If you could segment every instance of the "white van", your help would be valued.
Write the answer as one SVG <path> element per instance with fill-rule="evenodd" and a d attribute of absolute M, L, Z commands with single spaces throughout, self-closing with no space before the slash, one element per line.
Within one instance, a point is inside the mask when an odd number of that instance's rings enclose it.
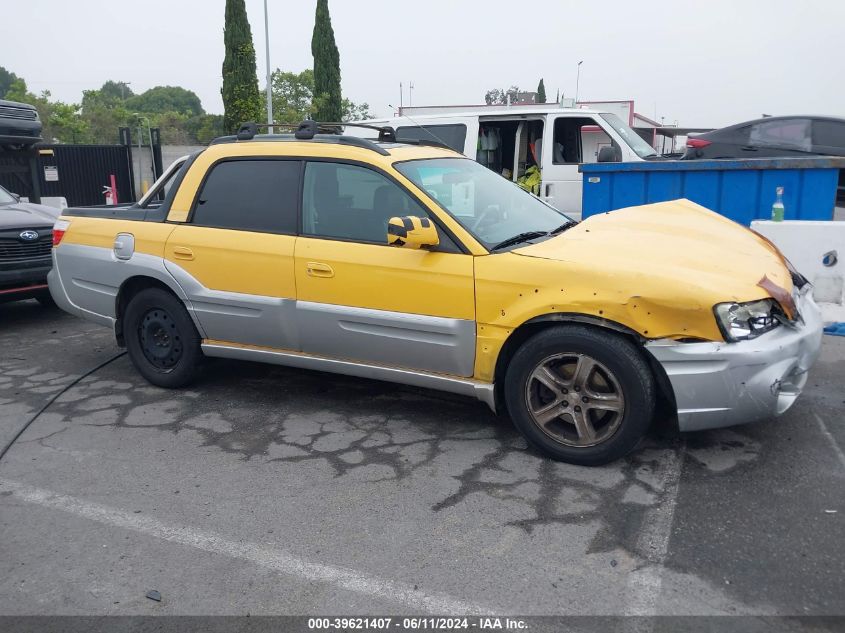
<path fill-rule="evenodd" d="M 656 151 L 632 129 L 613 113 L 601 110 L 566 108 L 552 104 L 541 105 L 501 107 L 485 107 L 459 112 L 451 111 L 447 113 L 402 115 L 393 118 L 361 121 L 368 124 L 393 126 L 398 139 L 423 139 L 443 143 L 482 163 L 505 177 L 516 181 L 533 165 L 539 165 L 542 183 L 533 191 L 557 208 L 577 218 L 581 215 L 582 180 L 578 168 L 580 163 L 631 161 L 640 161 L 659 157 Z M 347 133 L 365 135 L 350 128 Z"/>

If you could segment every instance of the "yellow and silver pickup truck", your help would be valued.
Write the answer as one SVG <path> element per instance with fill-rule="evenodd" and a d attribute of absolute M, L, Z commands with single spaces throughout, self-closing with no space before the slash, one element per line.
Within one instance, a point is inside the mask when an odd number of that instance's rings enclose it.
<path fill-rule="evenodd" d="M 389 128 L 379 129 L 379 141 L 321 132 L 313 122 L 304 122 L 294 134 L 258 135 L 253 124 L 174 164 L 139 203 L 126 208 L 66 209 L 55 226 L 50 291 L 64 310 L 112 328 L 139 372 L 152 384 L 176 389 L 194 380 L 204 355 L 249 360 L 364 377 L 474 396 L 509 416 L 531 444 L 556 459 L 593 466 L 618 458 L 635 446 L 659 412 L 670 411 L 681 432 L 769 419 L 787 410 L 800 393 L 820 349 L 822 325 L 807 282 L 762 236 L 688 201 L 680 200 L 620 210 L 579 223 L 457 152 L 418 141 L 398 142 Z"/>

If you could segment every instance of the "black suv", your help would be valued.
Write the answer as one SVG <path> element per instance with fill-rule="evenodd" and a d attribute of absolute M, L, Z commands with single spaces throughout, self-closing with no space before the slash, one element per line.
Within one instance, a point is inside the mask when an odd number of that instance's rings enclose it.
<path fill-rule="evenodd" d="M 37 111 L 34 107 L 28 104 L 4 100 L 0 100 L 0 145 L 13 148 L 31 145 L 41 141 L 42 124 Z"/>
<path fill-rule="evenodd" d="M 46 277 L 52 266 L 52 229 L 60 210 L 51 207 L 21 202 L 17 196 L 0 187 L 0 302 L 13 301 L 21 299 L 34 298 L 47 305 L 51 305 L 52 301 L 47 285 Z"/>

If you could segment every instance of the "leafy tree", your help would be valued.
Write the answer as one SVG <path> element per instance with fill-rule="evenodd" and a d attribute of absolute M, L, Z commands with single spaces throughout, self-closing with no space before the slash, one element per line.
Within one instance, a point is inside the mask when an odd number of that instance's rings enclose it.
<path fill-rule="evenodd" d="M 224 33 L 225 55 L 222 68 L 223 84 L 221 91 L 225 111 L 224 118 L 224 126 L 227 131 L 234 132 L 241 123 L 248 121 L 257 121 L 261 119 L 260 102 L 256 69 L 255 51 L 251 31 L 246 12 L 244 0 L 226 0 Z"/>
<path fill-rule="evenodd" d="M 485 97 L 485 101 L 487 105 L 506 105 L 510 95 L 510 101 L 515 104 L 519 90 L 518 86 L 512 86 L 506 90 L 502 89 L 493 89 L 486 92 Z"/>
<path fill-rule="evenodd" d="M 167 113 L 174 112 L 184 114 L 188 116 L 198 116 L 204 114 L 200 99 L 194 92 L 181 87 L 169 86 L 157 86 L 126 100 L 126 106 L 129 110 L 146 113 Z"/>
<path fill-rule="evenodd" d="M 54 102 L 50 100 L 51 95 L 49 91 L 43 91 L 40 96 L 29 92 L 23 79 L 17 78 L 11 84 L 6 93 L 6 99 L 33 105 L 39 113 L 39 117 L 42 123 L 42 137 L 48 142 L 84 143 L 90 142 L 91 137 L 87 122 L 80 115 L 80 106 L 76 104 L 68 104 L 58 101 Z"/>
<path fill-rule="evenodd" d="M 107 80 L 100 89 L 100 93 L 104 96 L 116 100 L 125 101 L 125 100 L 134 96 L 134 93 L 129 86 L 127 82 Z"/>
<path fill-rule="evenodd" d="M 13 82 L 20 79 L 15 73 L 9 71 L 0 65 L 0 99 L 8 99 L 7 94 Z"/>
<path fill-rule="evenodd" d="M 538 85 L 537 90 L 537 103 L 546 103 L 547 100 L 546 95 L 545 87 L 543 78 L 541 78 Z"/>
<path fill-rule="evenodd" d="M 327 0 L 317 0 L 316 14 L 311 46 L 314 63 L 314 104 L 316 108 L 316 119 L 322 121 L 340 121 L 343 116 L 343 107 L 341 93 L 341 82 L 339 54 L 335 41 Z"/>
<path fill-rule="evenodd" d="M 207 114 L 192 117 L 185 122 L 184 126 L 193 142 L 202 144 L 206 144 L 215 138 L 225 135 L 226 131 L 223 122 L 223 115 Z"/>
<path fill-rule="evenodd" d="M 371 119 L 374 117 L 370 111 L 368 103 L 357 104 L 345 98 L 342 101 L 343 116 L 342 121 L 351 121 Z"/>
<path fill-rule="evenodd" d="M 275 121 L 287 123 L 296 123 L 313 116 L 312 109 L 314 86 L 314 74 L 312 69 L 306 69 L 299 73 L 282 71 L 278 69 L 271 74 L 271 89 Z"/>
<path fill-rule="evenodd" d="M 319 106 L 314 97 L 314 72 L 309 68 L 299 73 L 282 71 L 278 69 L 271 74 L 271 90 L 273 102 L 273 110 L 276 121 L 286 123 L 297 123 L 308 118 L 316 117 L 315 112 Z M 356 104 L 345 97 L 342 101 L 342 115 L 340 120 L 346 121 L 373 118 L 367 103 Z M 262 108 L 267 103 L 262 99 Z"/>

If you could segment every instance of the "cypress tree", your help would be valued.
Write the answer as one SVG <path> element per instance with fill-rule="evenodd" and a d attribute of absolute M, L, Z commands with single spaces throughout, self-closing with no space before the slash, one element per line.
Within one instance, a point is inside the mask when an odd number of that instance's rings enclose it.
<path fill-rule="evenodd" d="M 261 120 L 261 108 L 257 76 L 255 51 L 250 27 L 247 16 L 244 0 L 226 0 L 224 33 L 225 55 L 222 68 L 223 82 L 221 91 L 224 108 L 224 127 L 229 132 L 235 132 L 241 123 Z"/>
<path fill-rule="evenodd" d="M 543 78 L 541 78 L 537 89 L 537 103 L 546 103 L 546 94 L 544 82 Z"/>
<path fill-rule="evenodd" d="M 314 62 L 314 94 L 315 118 L 319 121 L 340 121 L 342 116 L 341 78 L 340 73 L 339 54 L 335 41 L 327 0 L 317 0 L 315 21 L 311 45 Z"/>

